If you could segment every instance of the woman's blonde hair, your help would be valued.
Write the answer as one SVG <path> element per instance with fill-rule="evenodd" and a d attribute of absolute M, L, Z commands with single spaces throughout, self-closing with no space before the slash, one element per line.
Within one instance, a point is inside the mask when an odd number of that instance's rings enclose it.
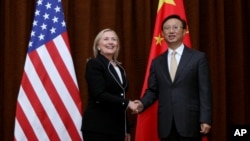
<path fill-rule="evenodd" d="M 97 57 L 98 53 L 99 53 L 98 46 L 100 40 L 105 32 L 110 32 L 108 31 L 114 32 L 115 35 L 117 39 L 117 49 L 114 54 L 113 59 L 116 63 L 120 63 L 119 62 L 117 59 L 119 54 L 120 47 L 120 43 L 119 38 L 115 31 L 109 28 L 107 28 L 102 30 L 97 34 L 97 36 L 95 38 L 93 46 L 93 49 L 94 57 Z"/>

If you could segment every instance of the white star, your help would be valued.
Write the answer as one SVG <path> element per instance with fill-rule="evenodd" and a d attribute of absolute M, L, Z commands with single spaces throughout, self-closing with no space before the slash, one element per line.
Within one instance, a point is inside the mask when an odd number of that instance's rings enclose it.
<path fill-rule="evenodd" d="M 64 28 L 66 25 L 65 21 L 64 21 L 62 22 L 61 23 Z"/>
<path fill-rule="evenodd" d="M 57 14 L 58 11 L 59 13 L 60 11 L 60 7 L 56 6 L 58 7 L 54 8 Z"/>
<path fill-rule="evenodd" d="M 36 10 L 35 13 L 36 16 L 40 15 L 40 11 L 38 10 Z"/>
<path fill-rule="evenodd" d="M 50 30 L 52 35 L 54 32 L 55 34 L 56 28 L 52 27 Z"/>
<path fill-rule="evenodd" d="M 33 46 L 33 42 L 30 41 L 28 46 L 31 47 Z"/>
<path fill-rule="evenodd" d="M 42 5 L 42 0 L 38 0 L 37 4 L 38 2 L 38 5 Z"/>
<path fill-rule="evenodd" d="M 51 4 L 49 3 L 47 3 L 46 6 L 47 9 L 50 9 L 51 8 Z"/>
<path fill-rule="evenodd" d="M 34 20 L 33 22 L 33 26 L 37 26 L 38 21 Z"/>
<path fill-rule="evenodd" d="M 52 19 L 54 23 L 57 23 L 58 22 L 58 18 L 56 17 L 55 17 Z"/>
<path fill-rule="evenodd" d="M 35 31 L 32 31 L 31 33 L 31 37 L 35 36 Z"/>
<path fill-rule="evenodd" d="M 39 35 L 39 40 L 44 40 L 44 35 L 42 34 Z"/>
<path fill-rule="evenodd" d="M 44 20 L 49 19 L 49 14 L 46 13 L 43 15 L 44 19 Z"/>
<path fill-rule="evenodd" d="M 43 23 L 41 26 L 42 30 L 46 30 L 47 29 L 47 25 Z"/>

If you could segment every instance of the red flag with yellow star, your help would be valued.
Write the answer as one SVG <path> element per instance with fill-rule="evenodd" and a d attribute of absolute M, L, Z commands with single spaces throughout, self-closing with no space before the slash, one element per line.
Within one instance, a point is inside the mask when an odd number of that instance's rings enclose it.
<path fill-rule="evenodd" d="M 142 90 L 141 94 L 141 98 L 143 96 L 145 91 L 147 87 L 147 81 L 148 79 L 151 62 L 155 57 L 167 50 L 167 45 L 162 36 L 162 32 L 161 27 L 162 21 L 168 16 L 173 14 L 177 14 L 178 15 L 183 19 L 187 21 L 186 18 L 183 0 L 159 0 L 158 8 L 156 18 L 154 30 L 150 52 L 147 66 L 146 73 Z M 158 101 L 155 103 L 142 113 L 138 115 L 137 120 L 136 130 L 135 137 L 135 141 L 159 141 L 158 133 L 157 116 Z M 191 47 L 190 35 L 187 29 L 187 33 L 185 36 L 183 40 L 184 44 L 190 47 Z M 206 141 L 206 138 L 202 140 Z"/>

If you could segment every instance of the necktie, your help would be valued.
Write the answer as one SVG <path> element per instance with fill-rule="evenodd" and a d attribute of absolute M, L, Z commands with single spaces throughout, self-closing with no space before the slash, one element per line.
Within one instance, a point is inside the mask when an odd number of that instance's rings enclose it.
<path fill-rule="evenodd" d="M 176 53 L 174 50 L 171 55 L 170 69 L 170 74 L 172 81 L 174 80 L 177 68 L 177 62 L 175 57 Z"/>

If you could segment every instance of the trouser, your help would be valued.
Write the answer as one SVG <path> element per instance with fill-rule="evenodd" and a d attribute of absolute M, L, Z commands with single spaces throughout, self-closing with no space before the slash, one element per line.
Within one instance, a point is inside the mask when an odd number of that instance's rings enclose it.
<path fill-rule="evenodd" d="M 177 130 L 174 122 L 173 122 L 171 130 L 170 135 L 166 138 L 161 139 L 161 141 L 201 141 L 201 137 L 184 137 L 179 134 Z"/>

